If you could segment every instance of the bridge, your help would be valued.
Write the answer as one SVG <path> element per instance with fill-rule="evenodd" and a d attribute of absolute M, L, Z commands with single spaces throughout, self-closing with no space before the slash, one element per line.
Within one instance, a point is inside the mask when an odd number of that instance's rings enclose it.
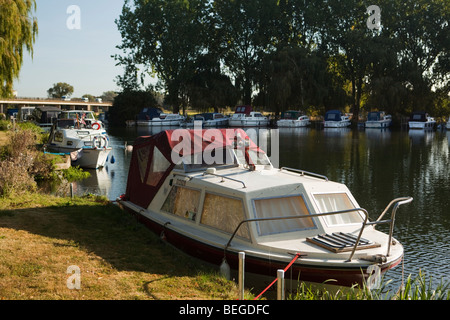
<path fill-rule="evenodd" d="M 108 111 L 112 104 L 111 102 L 84 101 L 80 99 L 69 100 L 53 99 L 31 98 L 13 98 L 11 99 L 0 99 L 0 113 L 6 113 L 8 107 L 11 107 L 20 109 L 24 107 L 52 106 L 58 107 L 63 110 L 76 110 L 74 109 L 93 111 L 99 113 Z"/>

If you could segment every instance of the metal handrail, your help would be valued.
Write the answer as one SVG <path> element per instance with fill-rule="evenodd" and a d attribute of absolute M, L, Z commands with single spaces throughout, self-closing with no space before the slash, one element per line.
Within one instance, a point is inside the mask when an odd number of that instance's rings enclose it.
<path fill-rule="evenodd" d="M 226 176 L 220 175 L 213 173 L 209 172 L 205 172 L 204 171 L 203 176 L 207 175 L 211 175 L 216 176 L 222 178 L 222 183 L 224 178 L 225 179 L 226 179 L 243 184 L 243 187 L 246 188 L 246 186 L 244 182 L 243 181 L 232 178 Z"/>
<path fill-rule="evenodd" d="M 390 248 L 392 240 L 395 221 L 396 212 L 399 206 L 405 204 L 409 203 L 413 201 L 413 197 L 401 197 L 403 198 L 398 198 L 391 201 L 376 221 L 377 222 L 381 222 L 381 219 L 392 205 L 394 204 L 394 206 L 391 213 L 390 226 L 388 243 L 388 247 L 386 256 L 389 256 L 390 252 Z"/>
<path fill-rule="evenodd" d="M 284 170 L 299 173 L 302 175 L 300 176 L 308 175 L 324 179 L 325 181 L 329 181 L 328 177 L 326 177 L 326 176 L 314 173 L 299 169 L 297 169 L 286 167 L 281 167 L 279 171 Z"/>
<path fill-rule="evenodd" d="M 389 256 L 390 252 L 390 248 L 392 240 L 395 221 L 396 212 L 399 206 L 405 204 L 409 203 L 414 199 L 411 197 L 405 197 L 392 200 L 377 220 L 373 222 L 368 222 L 368 217 L 369 215 L 366 209 L 362 208 L 357 208 L 345 210 L 324 213 L 320 213 L 300 216 L 273 217 L 271 218 L 259 218 L 242 220 L 236 228 L 229 240 L 224 249 L 225 256 L 227 250 L 240 227 L 245 223 L 252 222 L 264 221 L 277 220 L 282 220 L 304 218 L 310 218 L 322 216 L 341 214 L 351 212 L 358 211 L 362 211 L 365 217 L 358 235 L 350 255 L 346 262 L 351 262 L 361 238 L 364 230 L 367 225 L 374 225 L 384 223 L 390 223 L 390 228 L 388 240 L 388 247 L 387 251 L 386 256 Z M 387 211 L 395 202 L 391 216 L 391 219 L 387 220 L 381 220 L 381 219 Z"/>
<path fill-rule="evenodd" d="M 361 239 L 364 228 L 368 220 L 368 212 L 363 208 L 356 208 L 352 209 L 344 210 L 339 211 L 306 215 L 300 216 L 291 216 L 281 217 L 263 218 L 259 218 L 242 220 L 236 228 L 224 249 L 224 253 L 226 256 L 226 252 L 236 234 L 238 230 L 244 223 L 261 221 L 278 220 L 296 219 L 301 218 L 308 218 L 346 213 L 351 212 L 357 211 L 361 211 L 365 214 L 363 225 L 361 228 L 354 246 L 349 258 L 346 262 L 350 262 L 353 257 L 360 239 Z"/>

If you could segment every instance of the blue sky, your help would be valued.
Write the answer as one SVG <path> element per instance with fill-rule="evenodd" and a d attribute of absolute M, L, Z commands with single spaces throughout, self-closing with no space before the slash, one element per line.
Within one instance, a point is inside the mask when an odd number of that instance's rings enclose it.
<path fill-rule="evenodd" d="M 20 97 L 47 97 L 47 90 L 58 82 L 67 82 L 74 87 L 73 97 L 80 97 L 85 94 L 100 96 L 103 92 L 118 89 L 114 81 L 115 77 L 123 73 L 122 67 L 115 67 L 115 60 L 110 56 L 120 52 L 115 47 L 121 43 L 121 37 L 114 20 L 119 18 L 124 0 L 36 0 L 37 8 L 34 14 L 38 20 L 39 32 L 36 39 L 33 58 L 26 51 L 19 78 L 15 83 L 14 88 Z M 67 13 L 68 8 L 73 4 L 79 7 L 80 11 L 79 20 L 81 29 L 68 29 L 67 24 L 68 19 L 73 25 L 74 11 Z"/>

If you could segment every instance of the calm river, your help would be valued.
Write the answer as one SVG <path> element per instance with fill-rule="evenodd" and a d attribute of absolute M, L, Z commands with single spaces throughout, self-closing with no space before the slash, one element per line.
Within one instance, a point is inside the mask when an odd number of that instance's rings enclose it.
<path fill-rule="evenodd" d="M 412 203 L 400 207 L 397 213 L 394 235 L 405 247 L 405 262 L 386 274 L 386 279 L 392 279 L 392 285 L 401 284 L 403 272 L 404 280 L 410 273 L 414 278 L 421 271 L 425 273 L 427 281 L 431 276 L 435 285 L 442 280 L 450 282 L 450 154 L 449 150 L 450 132 L 442 131 L 421 131 L 365 129 L 349 129 L 279 128 L 279 165 L 300 169 L 325 175 L 331 180 L 346 184 L 354 195 L 360 206 L 368 210 L 372 219 L 377 218 L 392 199 L 411 195 L 414 199 Z M 108 128 L 113 148 L 114 163 L 109 162 L 105 168 L 91 172 L 90 178 L 78 183 L 74 187 L 76 194 L 91 193 L 105 195 L 110 199 L 114 199 L 125 192 L 129 162 L 132 154 L 125 152 L 125 143 L 132 144 L 137 136 L 155 134 L 147 128 Z"/>

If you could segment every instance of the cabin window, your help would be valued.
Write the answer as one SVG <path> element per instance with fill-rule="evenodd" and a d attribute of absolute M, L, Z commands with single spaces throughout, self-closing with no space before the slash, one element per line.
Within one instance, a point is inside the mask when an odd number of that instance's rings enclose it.
<path fill-rule="evenodd" d="M 320 212 L 324 213 L 329 212 L 339 211 L 351 209 L 355 207 L 346 193 L 330 193 L 328 194 L 315 194 L 314 197 L 319 207 Z M 336 214 L 323 217 L 328 226 L 333 226 L 349 224 L 358 223 L 362 223 L 362 218 L 358 212 L 354 211 L 355 212 L 351 212 L 340 214 Z"/>
<path fill-rule="evenodd" d="M 146 147 L 137 149 L 137 156 L 138 166 L 141 180 L 142 184 L 144 181 L 147 168 L 148 161 L 150 154 L 150 146 Z"/>
<path fill-rule="evenodd" d="M 302 196 L 288 196 L 290 197 L 285 197 L 262 199 L 254 200 L 254 205 L 256 218 L 269 218 L 293 216 L 304 216 L 310 214 L 307 208 L 304 200 Z M 259 236 L 279 233 L 296 231 L 308 229 L 316 228 L 312 218 L 300 218 L 298 219 L 294 219 L 272 220 L 256 222 Z"/>
<path fill-rule="evenodd" d="M 202 211 L 201 223 L 203 224 L 220 230 L 232 234 L 238 226 L 241 221 L 245 219 L 244 208 L 242 200 L 233 198 L 226 197 L 210 193 L 206 193 Z M 236 235 L 247 239 L 250 239 L 248 226 L 245 222 L 239 229 Z"/>
<path fill-rule="evenodd" d="M 249 150 L 248 152 L 250 157 L 253 164 L 258 165 L 269 165 L 271 164 L 267 156 L 264 152 L 259 151 Z"/>
<path fill-rule="evenodd" d="M 147 185 L 154 186 L 156 186 L 160 181 L 171 164 L 159 150 L 155 145 L 153 152 L 152 160 L 150 170 L 147 179 Z"/>
<path fill-rule="evenodd" d="M 174 186 L 171 190 L 164 203 L 161 210 L 195 221 L 199 206 L 201 192 L 197 190 L 192 189 L 179 186 Z"/>

